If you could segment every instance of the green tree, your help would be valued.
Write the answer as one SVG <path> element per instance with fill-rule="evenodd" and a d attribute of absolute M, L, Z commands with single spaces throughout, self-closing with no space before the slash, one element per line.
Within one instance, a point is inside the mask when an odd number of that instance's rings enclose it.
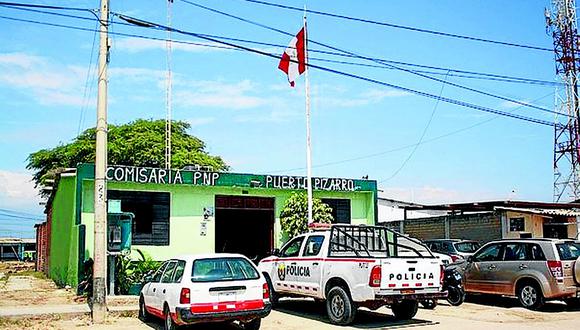
<path fill-rule="evenodd" d="M 129 123 L 121 125 L 108 125 L 108 164 L 148 167 L 163 167 L 165 163 L 165 120 L 148 120 L 140 119 Z M 42 184 L 64 168 L 76 167 L 80 163 L 93 163 L 95 158 L 96 128 L 90 128 L 81 133 L 73 142 L 59 145 L 51 149 L 43 149 L 29 155 L 27 169 L 35 171 L 33 179 L 37 187 Z M 173 168 L 182 168 L 187 165 L 209 166 L 216 171 L 226 171 L 230 169 L 219 156 L 212 156 L 207 152 L 205 143 L 201 140 L 187 132 L 190 126 L 187 122 L 179 121 L 172 121 L 172 155 L 171 164 Z"/>
<path fill-rule="evenodd" d="M 288 234 L 290 238 L 308 231 L 308 202 L 306 193 L 292 193 L 291 197 L 286 201 L 282 210 L 280 217 L 281 226 L 283 231 Z M 313 200 L 313 223 L 331 223 L 333 219 L 332 216 L 332 208 L 319 199 L 315 198 Z"/>

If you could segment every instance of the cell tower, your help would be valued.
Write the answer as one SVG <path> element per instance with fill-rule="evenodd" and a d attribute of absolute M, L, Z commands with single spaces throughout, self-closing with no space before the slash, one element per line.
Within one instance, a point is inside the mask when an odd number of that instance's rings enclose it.
<path fill-rule="evenodd" d="M 546 10 L 546 19 L 547 27 L 552 33 L 554 47 L 557 77 L 561 85 L 556 88 L 556 110 L 554 144 L 554 202 L 561 202 L 573 201 L 580 198 L 580 175 L 579 108 L 577 71 L 580 66 L 579 42 L 577 28 L 575 0 L 552 0 L 552 11 Z"/>
<path fill-rule="evenodd" d="M 166 42 L 167 54 L 167 65 L 166 88 L 166 111 L 165 134 L 165 169 L 171 169 L 172 141 L 172 60 L 172 47 L 171 32 L 170 28 L 167 32 L 168 37 Z M 168 26 L 171 27 L 172 21 L 172 8 L 173 0 L 167 0 L 167 18 Z"/>

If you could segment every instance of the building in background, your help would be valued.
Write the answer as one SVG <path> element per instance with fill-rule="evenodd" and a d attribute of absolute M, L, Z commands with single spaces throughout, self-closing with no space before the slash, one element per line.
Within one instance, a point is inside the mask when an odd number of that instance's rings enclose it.
<path fill-rule="evenodd" d="M 36 243 L 35 239 L 11 238 L 0 238 L 0 261 L 31 261 L 35 259 L 36 253 Z"/>
<path fill-rule="evenodd" d="M 486 202 L 428 205 L 402 205 L 403 218 L 381 224 L 398 231 L 420 239 L 432 239 L 447 238 L 476 240 L 482 242 L 498 239 L 507 238 L 543 237 L 548 238 L 574 238 L 578 236 L 580 213 L 580 203 L 553 203 L 514 201 L 492 201 Z M 405 214 L 417 214 L 414 212 L 443 212 L 438 216 L 428 216 L 417 218 L 405 217 Z"/>
<path fill-rule="evenodd" d="M 278 247 L 287 239 L 281 231 L 279 218 L 283 206 L 293 192 L 304 191 L 305 177 L 210 172 L 191 170 L 172 170 L 118 166 L 111 166 L 107 170 L 109 213 L 114 199 L 122 212 L 129 212 L 133 214 L 131 243 L 133 248 L 143 250 L 157 260 L 164 260 L 180 254 L 223 252 L 241 253 L 251 258 L 260 258 L 269 254 L 273 248 Z M 84 262 L 93 256 L 94 192 L 94 165 L 84 164 L 77 168 L 61 173 L 56 180 L 46 207 L 47 223 L 37 226 L 37 236 L 43 237 L 42 261 L 37 266 L 58 284 L 76 286 L 82 273 Z M 335 178 L 313 178 L 314 197 L 330 205 L 336 222 L 358 224 L 375 224 L 377 213 L 377 192 L 376 181 Z"/>

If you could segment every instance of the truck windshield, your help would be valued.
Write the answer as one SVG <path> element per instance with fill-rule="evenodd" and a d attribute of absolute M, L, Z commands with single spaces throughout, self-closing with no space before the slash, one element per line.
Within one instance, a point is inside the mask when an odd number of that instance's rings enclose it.
<path fill-rule="evenodd" d="M 259 279 L 259 274 L 253 265 L 243 258 L 212 258 L 210 259 L 199 259 L 194 261 L 192 268 L 192 282 L 207 282 L 222 281 Z"/>
<path fill-rule="evenodd" d="M 458 243 L 455 243 L 454 245 L 458 252 L 465 253 L 472 253 L 476 251 L 480 247 L 479 243 L 475 242 L 462 242 Z"/>
<path fill-rule="evenodd" d="M 566 242 L 564 243 L 556 244 L 557 249 L 561 260 L 565 260 L 567 261 L 572 260 L 576 260 L 579 256 L 580 258 L 580 245 L 579 243 L 571 242 Z"/>

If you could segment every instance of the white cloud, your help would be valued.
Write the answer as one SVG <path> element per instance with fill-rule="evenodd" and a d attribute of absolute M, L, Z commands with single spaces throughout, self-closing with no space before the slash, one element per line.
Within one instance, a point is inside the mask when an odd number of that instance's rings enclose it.
<path fill-rule="evenodd" d="M 184 81 L 177 84 L 181 88 L 175 91 L 173 100 L 176 105 L 187 107 L 194 107 L 199 106 L 238 109 L 244 109 L 262 106 L 268 103 L 268 99 L 261 96 L 249 95 L 256 90 L 255 86 L 248 80 L 244 80 L 236 83 L 226 83 L 218 81 Z"/>
<path fill-rule="evenodd" d="M 5 208 L 14 209 L 39 210 L 39 205 L 38 204 L 41 199 L 38 195 L 38 191 L 34 188 L 34 184 L 32 181 L 32 176 L 30 173 L 22 172 L 16 172 L 5 170 L 0 170 L 0 205 Z"/>
<path fill-rule="evenodd" d="M 29 95 L 41 104 L 50 105 L 78 106 L 83 105 L 83 89 L 85 85 L 86 76 L 86 69 L 83 71 L 79 66 L 68 66 L 52 62 L 45 58 L 19 53 L 7 53 L 5 54 L 0 54 L 0 85 L 4 85 L 9 88 L 17 89 Z"/>
<path fill-rule="evenodd" d="M 134 53 L 153 50 L 166 50 L 166 41 L 162 40 L 154 40 L 131 37 L 116 39 L 112 46 L 119 50 Z M 204 52 L 227 51 L 231 49 L 230 47 L 216 43 L 210 42 L 200 42 L 190 43 L 188 40 L 188 43 L 184 43 L 176 42 L 172 43 L 172 50 L 191 52 Z"/>
<path fill-rule="evenodd" d="M 357 107 L 380 103 L 382 101 L 387 98 L 395 98 L 408 96 L 412 94 L 406 92 L 390 89 L 372 89 L 349 98 L 339 97 L 323 97 L 316 101 L 322 106 L 335 108 L 339 107 L 344 108 L 353 107 Z M 340 94 L 346 93 L 344 92 Z"/>

